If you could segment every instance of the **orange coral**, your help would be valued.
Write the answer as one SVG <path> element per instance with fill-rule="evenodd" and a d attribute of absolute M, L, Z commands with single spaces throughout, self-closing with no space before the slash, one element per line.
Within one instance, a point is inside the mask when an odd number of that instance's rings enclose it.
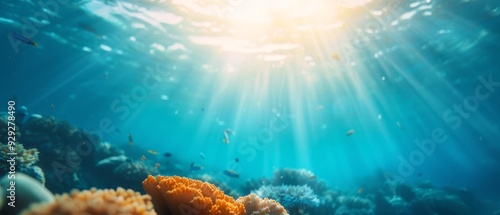
<path fill-rule="evenodd" d="M 245 209 L 243 204 L 239 202 L 235 202 L 233 198 L 224 194 L 224 192 L 220 190 L 215 186 L 209 183 L 183 177 L 176 176 L 170 177 L 159 176 L 156 178 L 150 175 L 148 178 L 143 181 L 143 186 L 147 193 L 152 196 L 152 200 L 156 211 L 159 214 L 169 214 L 176 215 L 187 214 L 210 215 L 214 215 L 218 214 L 223 215 L 245 215 Z"/>
<path fill-rule="evenodd" d="M 148 195 L 142 195 L 139 193 L 132 190 L 126 190 L 122 188 L 118 188 L 116 191 L 108 189 L 100 190 L 93 188 L 90 190 L 78 192 L 79 191 L 74 191 L 70 194 L 65 194 L 56 196 L 55 201 L 47 203 L 36 204 L 32 205 L 29 209 L 22 212 L 22 215 L 50 215 L 54 214 L 65 215 L 88 214 L 99 215 L 113 215 L 117 214 L 130 215 L 156 215 L 152 204 Z"/>

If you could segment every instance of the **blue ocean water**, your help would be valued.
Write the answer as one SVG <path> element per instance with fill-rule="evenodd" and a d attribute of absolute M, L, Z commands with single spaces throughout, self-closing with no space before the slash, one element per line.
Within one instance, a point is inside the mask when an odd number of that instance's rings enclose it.
<path fill-rule="evenodd" d="M 499 203 L 500 191 L 500 69 L 500 2 L 491 0 L 450 1 L 444 0 L 398 1 L 298 1 L 270 3 L 263 1 L 126 1 L 90 1 L 23 1 L 0 2 L 0 42 L 2 111 L 7 112 L 7 101 L 15 100 L 17 107 L 25 106 L 29 113 L 64 121 L 121 150 L 129 159 L 140 161 L 144 155 L 144 163 L 161 174 L 194 177 L 208 175 L 238 191 L 249 179 L 272 178 L 275 171 L 286 168 L 309 170 L 331 188 L 353 193 L 367 187 L 373 175 L 382 174 L 387 181 L 412 185 L 427 181 L 437 187 L 452 187 L 474 193 L 476 198 Z M 9 32 L 17 32 L 36 42 L 38 47 L 20 42 Z M 225 169 L 239 173 L 238 179 L 224 174 Z M 204 167 L 200 170 L 189 170 L 192 165 Z M 100 186 L 89 179 L 86 186 Z"/>

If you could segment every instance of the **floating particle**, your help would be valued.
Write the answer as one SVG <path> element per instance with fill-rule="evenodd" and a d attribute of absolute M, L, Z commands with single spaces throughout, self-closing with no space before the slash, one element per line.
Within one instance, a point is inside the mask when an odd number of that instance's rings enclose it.
<path fill-rule="evenodd" d="M 348 136 L 352 135 L 355 131 L 356 130 L 353 129 L 349 130 L 346 134 L 346 136 Z"/>

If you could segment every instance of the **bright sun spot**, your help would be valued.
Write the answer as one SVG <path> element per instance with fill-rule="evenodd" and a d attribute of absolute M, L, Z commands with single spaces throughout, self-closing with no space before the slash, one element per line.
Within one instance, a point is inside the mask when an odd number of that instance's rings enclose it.
<path fill-rule="evenodd" d="M 337 1 L 315 0 L 275 0 L 271 1 L 267 0 L 254 0 L 252 1 L 243 1 L 234 8 L 233 12 L 229 16 L 239 22 L 245 22 L 251 24 L 275 24 L 276 22 L 291 21 L 299 19 L 316 18 L 320 18 L 326 16 L 332 17 L 343 8 L 347 8 L 356 7 L 370 2 L 370 0 L 341 0 Z"/>

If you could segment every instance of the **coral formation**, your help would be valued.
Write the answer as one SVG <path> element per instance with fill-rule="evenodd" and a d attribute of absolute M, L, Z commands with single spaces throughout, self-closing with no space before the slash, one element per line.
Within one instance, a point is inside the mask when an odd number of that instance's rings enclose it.
<path fill-rule="evenodd" d="M 19 172 L 22 172 L 32 177 L 38 181 L 43 185 L 45 186 L 46 180 L 45 175 L 43 171 L 40 167 L 36 166 L 32 166 L 30 167 L 25 169 Z"/>
<path fill-rule="evenodd" d="M 256 190 L 262 186 L 265 185 L 272 185 L 272 180 L 264 177 L 262 177 L 258 179 L 248 179 L 245 183 L 242 189 L 244 193 L 249 193 L 254 190 Z"/>
<path fill-rule="evenodd" d="M 80 130 L 70 124 L 66 121 L 60 121 L 53 117 L 31 117 L 23 129 L 27 130 L 27 138 L 36 137 L 40 134 L 46 135 L 50 138 L 57 137 L 64 140 L 76 140 L 81 139 L 80 135 Z"/>
<path fill-rule="evenodd" d="M 245 214 L 245 209 L 243 203 L 237 202 L 231 197 L 224 194 L 224 192 L 220 190 L 212 184 L 192 179 L 176 176 L 169 177 L 159 176 L 156 178 L 152 176 L 148 176 L 143 182 L 143 186 L 147 193 L 151 195 L 155 209 L 158 214 L 171 214 L 176 215 L 185 214 L 187 211 L 201 215 L 212 214 L 235 214 L 240 215 Z"/>
<path fill-rule="evenodd" d="M 26 147 L 33 147 L 38 148 L 40 161 L 38 165 L 44 170 L 47 184 L 46 185 L 49 189 L 55 192 L 67 192 L 74 188 L 87 189 L 91 187 L 86 179 L 91 177 L 84 177 L 94 171 L 95 157 L 98 141 L 91 135 L 71 125 L 67 122 L 58 120 L 52 117 L 32 116 L 27 121 L 22 127 L 21 131 L 22 135 L 20 141 Z M 35 173 L 39 172 L 36 168 L 25 172 Z"/>
<path fill-rule="evenodd" d="M 411 202 L 415 197 L 415 195 L 411 187 L 405 184 L 398 184 L 397 186 L 396 184 L 395 191 L 396 195 L 400 196 L 402 199 L 408 202 Z"/>
<path fill-rule="evenodd" d="M 327 191 L 327 186 L 325 182 L 317 179 L 316 175 L 314 175 L 311 171 L 304 169 L 300 169 L 284 168 L 275 171 L 273 177 L 272 181 L 272 185 L 276 186 L 284 184 L 289 185 L 307 185 L 313 190 L 315 194 L 319 195 L 323 195 L 323 192 Z"/>
<path fill-rule="evenodd" d="M 36 148 L 30 149 L 25 149 L 22 144 L 16 142 L 12 151 L 9 145 L 0 143 L 0 159 L 3 161 L 8 161 L 11 157 L 15 157 L 16 171 L 24 173 L 29 175 L 35 178 L 44 185 L 45 183 L 45 178 L 44 173 L 40 167 L 34 165 L 39 159 L 39 153 Z M 0 162 L 0 172 L 5 173 L 9 172 L 9 167 L 7 162 Z M 9 156 L 10 151 L 17 154 L 12 155 L 11 153 Z"/>
<path fill-rule="evenodd" d="M 338 200 L 340 204 L 340 207 L 336 209 L 335 214 L 336 215 L 349 215 L 353 214 L 362 215 L 370 215 L 374 214 L 374 204 L 368 199 L 358 197 L 350 196 L 340 196 L 339 195 Z"/>
<path fill-rule="evenodd" d="M 254 194 L 249 194 L 249 195 L 242 197 L 239 198 L 235 201 L 243 203 L 246 211 L 246 215 L 288 215 L 288 214 L 284 207 L 274 200 L 267 199 L 267 198 L 263 199 L 258 196 Z"/>
<path fill-rule="evenodd" d="M 27 168 L 35 164 L 39 159 L 38 155 L 40 154 L 36 148 L 30 149 L 25 149 L 23 145 L 16 142 L 15 147 L 12 151 L 12 152 L 16 153 L 16 163 L 20 165 L 17 166 L 18 169 Z M 0 143 L 0 156 L 2 156 L 2 160 L 8 160 L 7 158 L 12 156 L 6 155 L 11 151 L 9 147 L 9 145 Z M 5 163 L 1 163 L 0 168 L 5 168 Z"/>
<path fill-rule="evenodd" d="M 48 215 L 57 214 L 61 215 L 80 214 L 111 215 L 119 214 L 142 215 L 155 215 L 150 196 L 141 194 L 132 190 L 126 190 L 122 188 L 119 188 L 115 190 L 108 189 L 100 190 L 94 189 L 83 191 L 74 191 L 70 194 L 57 195 L 54 202 L 42 204 L 34 204 L 28 210 L 23 211 L 22 215 Z"/>
<path fill-rule="evenodd" d="M 415 193 L 417 200 L 412 203 L 412 207 L 415 213 L 420 214 L 435 214 L 458 215 L 467 215 L 471 214 L 470 209 L 458 196 L 450 194 L 442 190 L 434 189 L 427 189 L 415 188 Z"/>
<path fill-rule="evenodd" d="M 265 185 L 256 190 L 252 192 L 256 194 L 262 198 L 267 198 L 274 199 L 282 204 L 287 209 L 291 207 L 298 206 L 306 206 L 317 207 L 320 202 L 318 198 L 313 191 L 309 186 L 305 185 L 297 186 L 299 185 L 293 185 L 269 186 Z"/>
<path fill-rule="evenodd" d="M 376 198 L 375 199 L 376 206 L 375 211 L 376 214 L 391 214 L 391 212 L 397 211 L 403 214 L 410 214 L 411 208 L 411 204 L 407 202 L 400 197 L 395 195 L 390 199 L 384 198 L 381 194 L 377 194 Z"/>

